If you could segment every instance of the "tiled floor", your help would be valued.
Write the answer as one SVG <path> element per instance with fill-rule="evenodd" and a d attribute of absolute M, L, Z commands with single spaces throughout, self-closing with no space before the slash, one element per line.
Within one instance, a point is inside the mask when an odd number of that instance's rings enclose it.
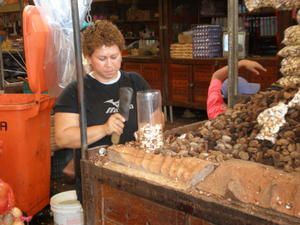
<path fill-rule="evenodd" d="M 203 120 L 207 119 L 205 111 L 193 110 L 191 111 L 192 113 L 185 111 L 185 109 L 179 108 L 175 108 L 174 111 L 174 120 L 172 124 L 168 120 L 165 125 L 165 130 L 171 129 L 176 127 L 181 126 Z M 54 178 L 56 178 L 51 180 L 51 196 L 52 196 L 57 193 L 65 191 L 74 189 L 75 187 L 74 183 L 72 182 L 62 175 L 61 171 L 58 171 L 57 168 L 52 168 L 52 172 L 56 173 L 54 177 Z M 30 223 L 30 225 L 53 225 L 53 220 L 52 213 L 49 206 L 46 207 L 46 208 L 36 215 L 34 217 Z M 190 116 L 194 113 L 194 117 L 190 118 L 185 118 L 185 116 Z M 61 167 L 61 165 L 57 164 L 53 165 L 51 166 L 53 167 Z M 70 153 L 71 152 L 67 153 L 69 155 Z M 60 153 L 55 153 L 58 154 L 62 154 Z"/>

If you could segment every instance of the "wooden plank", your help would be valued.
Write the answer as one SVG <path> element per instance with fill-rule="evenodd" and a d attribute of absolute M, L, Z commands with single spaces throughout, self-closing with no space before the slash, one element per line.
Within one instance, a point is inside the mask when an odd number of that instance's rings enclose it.
<path fill-rule="evenodd" d="M 97 181 L 93 171 L 89 164 L 83 163 L 81 163 L 82 171 L 82 175 L 80 175 L 84 178 L 86 177 L 89 179 L 82 179 L 82 183 L 83 203 L 85 221 L 89 221 L 86 225 L 102 225 L 102 207 L 101 200 L 100 196 L 102 196 L 102 190 L 101 185 L 102 184 Z"/>
<path fill-rule="evenodd" d="M 185 218 L 184 213 L 177 210 L 171 209 L 166 207 L 162 205 L 157 204 L 150 201 L 111 187 L 108 185 L 103 185 L 103 193 L 102 198 L 104 210 L 104 221 L 107 217 L 114 222 L 128 225 L 135 224 L 144 224 L 167 225 L 171 225 L 184 224 Z"/>
<path fill-rule="evenodd" d="M 213 224 L 198 218 L 191 216 L 189 218 L 189 223 L 187 224 L 192 225 L 213 225 Z"/>
<path fill-rule="evenodd" d="M 5 13 L 18 12 L 20 11 L 20 7 L 19 3 L 15 3 L 13 4 L 6 4 L 0 7 L 0 13 Z"/>
<path fill-rule="evenodd" d="M 299 218 L 293 217 L 287 215 L 273 210 L 267 209 L 254 205 L 249 205 L 244 203 L 238 202 L 227 201 L 223 199 L 219 199 L 213 196 L 200 194 L 189 190 L 184 191 L 165 185 L 143 179 L 143 177 L 136 177 L 127 175 L 125 172 L 119 172 L 111 168 L 98 167 L 84 160 L 82 166 L 88 168 L 89 174 L 83 177 L 85 184 L 91 184 L 84 186 L 84 193 L 88 193 L 93 187 L 93 183 L 99 183 L 111 186 L 111 187 L 119 190 L 153 202 L 154 203 L 177 210 L 209 222 L 215 224 L 230 225 L 228 224 L 255 225 L 298 225 L 300 220 Z M 93 213 L 99 213 L 99 210 L 94 210 L 90 213 L 88 209 L 99 207 L 96 203 L 100 201 L 93 200 L 84 204 L 84 210 L 88 213 L 84 215 L 87 220 L 88 218 L 87 225 L 100 223 L 91 223 L 90 220 L 97 218 Z M 100 191 L 97 195 L 93 195 L 93 198 L 97 199 L 101 198 Z M 120 195 L 119 202 L 123 201 Z"/>

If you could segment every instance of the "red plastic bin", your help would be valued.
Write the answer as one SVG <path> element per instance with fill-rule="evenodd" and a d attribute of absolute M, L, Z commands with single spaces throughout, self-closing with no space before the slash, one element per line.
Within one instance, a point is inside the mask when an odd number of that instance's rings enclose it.
<path fill-rule="evenodd" d="M 50 111 L 53 104 L 53 99 L 46 95 L 42 95 L 38 101 L 36 94 L 0 94 L 0 177 L 8 183 L 13 189 L 16 199 L 16 206 L 18 207 L 29 215 L 33 215 L 45 207 L 49 202 L 50 180 L 50 160 L 51 156 L 50 147 Z"/>

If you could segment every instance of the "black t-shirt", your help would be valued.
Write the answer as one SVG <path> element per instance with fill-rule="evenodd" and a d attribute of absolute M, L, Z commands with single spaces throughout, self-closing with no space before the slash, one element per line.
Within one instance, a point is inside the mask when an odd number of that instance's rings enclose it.
<path fill-rule="evenodd" d="M 104 124 L 112 114 L 118 112 L 119 96 L 119 88 L 127 86 L 132 87 L 134 91 L 132 98 L 132 104 L 130 105 L 129 118 L 125 123 L 123 133 L 120 138 L 120 143 L 124 143 L 135 139 L 133 135 L 137 128 L 136 91 L 146 90 L 150 88 L 149 84 L 139 75 L 137 73 L 121 71 L 120 79 L 116 83 L 110 84 L 104 84 L 91 77 L 89 74 L 84 77 L 85 102 L 87 121 L 87 127 L 91 126 Z M 77 82 L 75 81 L 67 86 L 58 98 L 54 108 L 54 112 L 79 113 L 79 110 L 77 96 Z M 89 147 L 93 147 L 101 145 L 111 145 L 111 136 L 107 136 L 90 145 Z"/>

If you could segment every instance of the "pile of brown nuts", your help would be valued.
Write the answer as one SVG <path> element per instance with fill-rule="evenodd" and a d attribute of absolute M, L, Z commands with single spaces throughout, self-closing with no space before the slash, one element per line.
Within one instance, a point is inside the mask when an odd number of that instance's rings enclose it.
<path fill-rule="evenodd" d="M 164 146 L 161 150 L 162 153 L 180 156 L 190 156 L 197 157 L 215 162 L 219 162 L 233 158 L 252 161 L 274 166 L 289 172 L 296 171 L 300 171 L 300 106 L 295 106 L 288 111 L 285 118 L 287 122 L 281 128 L 278 134 L 275 144 L 264 140 L 257 140 L 256 137 L 261 128 L 256 119 L 259 114 L 264 110 L 273 106 L 281 102 L 288 103 L 298 91 L 298 87 L 279 90 L 271 90 L 259 93 L 236 105 L 232 110 L 228 110 L 213 120 L 207 121 L 202 126 L 195 130 L 182 134 L 177 134 L 166 136 Z"/>

